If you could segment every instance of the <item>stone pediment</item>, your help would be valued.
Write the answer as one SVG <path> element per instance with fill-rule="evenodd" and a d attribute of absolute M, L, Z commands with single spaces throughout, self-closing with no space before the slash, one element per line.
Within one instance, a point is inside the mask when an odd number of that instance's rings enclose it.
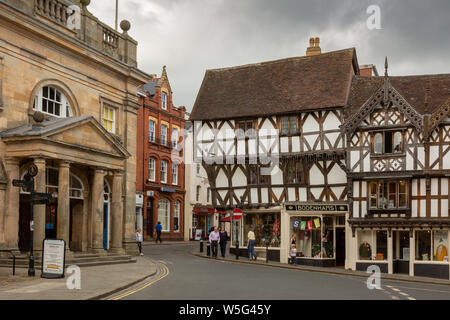
<path fill-rule="evenodd" d="M 130 155 L 124 146 L 111 134 L 92 116 L 86 117 L 75 117 L 60 119 L 54 119 L 42 122 L 40 125 L 28 125 L 12 129 L 1 133 L 0 136 L 6 144 L 12 144 L 16 142 L 23 142 L 27 141 L 32 142 L 49 143 L 55 145 L 59 145 L 66 148 L 72 148 L 78 152 L 90 152 L 99 153 L 113 157 L 128 158 Z"/>
<path fill-rule="evenodd" d="M 56 142 L 92 151 L 101 152 L 120 157 L 128 157 L 129 155 L 125 148 L 110 134 L 106 130 L 103 133 L 103 127 L 99 128 L 100 124 L 96 123 L 93 121 L 85 121 L 85 122 L 49 135 L 44 138 Z"/>

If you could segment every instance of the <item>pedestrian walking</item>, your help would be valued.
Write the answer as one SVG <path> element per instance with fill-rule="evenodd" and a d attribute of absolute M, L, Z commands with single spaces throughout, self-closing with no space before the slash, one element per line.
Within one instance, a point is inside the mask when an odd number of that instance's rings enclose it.
<path fill-rule="evenodd" d="M 142 252 L 142 243 L 143 239 L 141 230 L 139 227 L 136 232 L 136 239 L 140 255 L 143 256 L 144 254 Z"/>
<path fill-rule="evenodd" d="M 222 258 L 225 258 L 226 252 L 227 243 L 228 239 L 228 235 L 226 230 L 221 228 L 219 229 L 220 237 L 220 246 Z"/>
<path fill-rule="evenodd" d="M 296 245 L 297 237 L 296 233 L 293 233 L 290 240 L 290 244 L 292 245 L 292 244 Z"/>
<path fill-rule="evenodd" d="M 257 256 L 254 247 L 255 249 L 255 235 L 252 229 L 250 229 L 250 230 L 248 233 L 248 248 L 249 260 L 256 260 L 257 258 Z"/>
<path fill-rule="evenodd" d="M 218 252 L 218 245 L 220 241 L 220 235 L 217 229 L 217 227 L 214 227 L 214 230 L 210 233 L 209 238 L 209 240 L 211 244 L 212 251 L 212 255 L 213 257 L 217 258 Z"/>
<path fill-rule="evenodd" d="M 291 264 L 296 265 L 297 249 L 295 244 L 291 244 L 290 255 L 290 259 L 291 257 L 290 262 Z"/>
<path fill-rule="evenodd" d="M 157 226 L 155 228 L 157 237 L 156 238 L 156 242 L 157 244 L 159 240 L 161 244 L 162 242 L 161 235 L 162 231 L 162 227 L 161 222 L 158 222 Z"/>

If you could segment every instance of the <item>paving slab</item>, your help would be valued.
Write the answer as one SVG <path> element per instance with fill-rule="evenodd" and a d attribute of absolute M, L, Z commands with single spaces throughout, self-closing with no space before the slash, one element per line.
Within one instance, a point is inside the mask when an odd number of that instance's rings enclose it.
<path fill-rule="evenodd" d="M 0 285 L 0 300 L 83 300 L 100 299 L 106 296 L 126 288 L 155 275 L 157 271 L 157 266 L 152 260 L 146 257 L 138 257 L 136 263 L 109 265 L 81 268 L 81 290 L 68 290 L 66 283 L 68 277 L 61 279 L 41 279 L 39 270 L 36 277 L 24 279 L 25 275 L 22 271 L 16 276 L 18 280 L 15 283 L 10 280 L 2 282 L 6 285 Z M 1 275 L 9 268 L 2 268 Z M 5 278 L 11 279 L 11 275 L 4 275 Z M 21 279 L 25 281 L 18 281 Z"/>

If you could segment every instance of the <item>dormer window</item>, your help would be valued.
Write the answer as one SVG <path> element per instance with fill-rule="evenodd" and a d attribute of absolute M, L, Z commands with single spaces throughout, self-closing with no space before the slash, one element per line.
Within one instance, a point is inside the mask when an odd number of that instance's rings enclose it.
<path fill-rule="evenodd" d="M 39 111 L 45 114 L 61 118 L 71 117 L 72 115 L 71 107 L 65 95 L 61 91 L 54 87 L 50 86 L 45 86 L 40 89 L 38 94 L 35 98 L 33 108 L 35 111 Z"/>
<path fill-rule="evenodd" d="M 297 118 L 296 116 L 293 116 L 289 117 L 282 117 L 281 120 L 281 135 L 292 135 L 297 133 L 298 132 L 297 127 Z"/>
<path fill-rule="evenodd" d="M 403 153 L 403 133 L 399 131 L 388 131 L 384 132 L 380 132 L 373 135 L 372 142 L 373 140 L 372 146 L 372 150 L 373 154 L 377 155 L 390 154 L 399 154 Z"/>
<path fill-rule="evenodd" d="M 237 134 L 238 138 L 250 137 L 254 137 L 254 136 L 256 133 L 254 127 L 254 122 L 251 120 L 247 120 L 249 121 L 239 121 L 238 124 L 238 128 L 239 130 Z"/>

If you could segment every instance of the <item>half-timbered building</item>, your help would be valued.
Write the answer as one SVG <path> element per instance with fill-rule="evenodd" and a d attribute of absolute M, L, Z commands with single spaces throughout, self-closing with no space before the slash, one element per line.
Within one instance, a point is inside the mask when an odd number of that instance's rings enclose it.
<path fill-rule="evenodd" d="M 349 265 L 352 269 L 365 270 L 375 262 L 383 272 L 435 277 L 449 279 L 449 266 L 448 258 L 449 231 L 450 147 L 450 75 L 395 77 L 388 76 L 386 59 L 386 72 L 384 77 L 354 77 L 348 102 L 345 112 L 345 122 L 342 128 L 346 135 L 348 148 L 347 159 L 350 211 L 349 224 L 352 230 L 350 240 Z"/>
<path fill-rule="evenodd" d="M 346 139 L 340 128 L 345 122 L 344 112 L 353 75 L 360 74 L 355 49 L 349 49 L 321 54 L 318 38 L 312 40 L 306 56 L 248 65 L 207 71 L 191 115 L 195 129 L 194 157 L 207 171 L 212 193 L 212 200 L 214 208 L 231 213 L 236 207 L 245 209 L 243 220 L 233 222 L 233 247 L 238 239 L 242 256 L 247 256 L 247 235 L 250 228 L 255 231 L 257 252 L 264 256 L 267 245 L 270 260 L 287 262 L 291 235 L 296 234 L 300 256 L 299 263 L 317 265 L 328 265 L 345 264 L 345 223 L 348 212 L 348 186 L 346 172 Z"/>

